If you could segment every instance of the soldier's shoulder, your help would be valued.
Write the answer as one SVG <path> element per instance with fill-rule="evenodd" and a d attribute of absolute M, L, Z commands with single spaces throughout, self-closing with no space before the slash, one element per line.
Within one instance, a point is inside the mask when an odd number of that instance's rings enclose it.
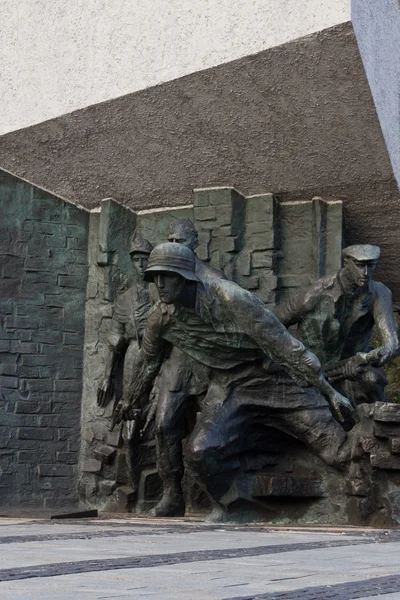
<path fill-rule="evenodd" d="M 123 292 L 117 295 L 114 303 L 113 316 L 117 321 L 123 322 L 127 322 L 133 309 L 133 297 L 132 286 Z"/>
<path fill-rule="evenodd" d="M 337 281 L 337 274 L 328 275 L 318 279 L 302 290 L 300 290 L 300 297 L 302 302 L 307 309 L 310 310 L 317 304 L 324 299 L 335 298 L 339 292 Z"/>
<path fill-rule="evenodd" d="M 136 292 L 136 287 L 134 283 L 130 285 L 119 293 L 117 295 L 115 301 L 115 303 L 122 303 L 130 302 L 132 301 L 132 297 L 134 296 Z"/>
<path fill-rule="evenodd" d="M 333 274 L 322 277 L 316 280 L 308 286 L 305 290 L 306 296 L 317 296 L 324 295 L 325 293 L 329 295 L 337 290 L 337 274 Z"/>
<path fill-rule="evenodd" d="M 223 273 L 202 260 L 196 255 L 196 274 L 203 279 L 212 279 L 216 278 L 225 279 L 225 277 Z"/>
<path fill-rule="evenodd" d="M 320 289 L 321 290 L 330 290 L 335 288 L 337 284 L 337 273 L 327 275 L 317 280 L 313 284 L 316 290 Z"/>
<path fill-rule="evenodd" d="M 222 302 L 228 303 L 230 305 L 244 303 L 258 303 L 260 302 L 256 296 L 251 292 L 243 288 L 235 282 L 226 279 L 216 278 L 208 281 L 206 284 L 208 290 L 211 295 L 218 298 Z"/>
<path fill-rule="evenodd" d="M 378 281 L 372 280 L 370 283 L 370 289 L 375 295 L 380 297 L 384 296 L 388 298 L 392 298 L 392 293 L 390 289 L 384 284 L 383 283 Z"/>

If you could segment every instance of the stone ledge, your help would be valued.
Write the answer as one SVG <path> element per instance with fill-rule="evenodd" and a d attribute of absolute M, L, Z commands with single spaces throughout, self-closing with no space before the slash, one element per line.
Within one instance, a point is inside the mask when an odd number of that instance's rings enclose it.
<path fill-rule="evenodd" d="M 374 411 L 374 420 L 382 422 L 391 422 L 400 423 L 400 404 L 390 403 L 382 403 L 380 402 L 375 404 Z"/>

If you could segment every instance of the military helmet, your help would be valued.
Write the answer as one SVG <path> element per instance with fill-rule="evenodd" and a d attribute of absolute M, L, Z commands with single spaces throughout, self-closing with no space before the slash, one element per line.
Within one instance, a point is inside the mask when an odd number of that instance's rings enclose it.
<path fill-rule="evenodd" d="M 194 252 L 185 246 L 181 244 L 173 242 L 168 242 L 157 245 L 150 254 L 144 278 L 148 281 L 152 281 L 155 272 L 171 272 L 179 274 L 184 278 L 191 281 L 200 281 L 195 272 L 196 266 L 196 261 Z"/>
<path fill-rule="evenodd" d="M 153 249 L 153 245 L 147 240 L 143 238 L 138 234 L 135 234 L 132 238 L 130 243 L 129 252 L 130 256 L 135 253 L 150 254 Z"/>

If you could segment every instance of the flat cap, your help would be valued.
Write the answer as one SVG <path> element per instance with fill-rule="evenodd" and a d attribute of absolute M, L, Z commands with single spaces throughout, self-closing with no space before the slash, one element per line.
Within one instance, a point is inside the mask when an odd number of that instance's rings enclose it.
<path fill-rule="evenodd" d="M 379 259 L 380 255 L 380 248 L 375 245 L 365 244 L 363 245 L 355 245 L 349 246 L 343 249 L 342 253 L 343 257 L 347 257 L 359 261 L 375 261 Z"/>

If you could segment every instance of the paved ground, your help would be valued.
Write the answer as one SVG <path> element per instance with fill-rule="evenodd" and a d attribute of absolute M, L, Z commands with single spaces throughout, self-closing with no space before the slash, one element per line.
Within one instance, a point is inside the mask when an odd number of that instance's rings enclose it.
<path fill-rule="evenodd" d="M 136 519 L 131 517 L 110 518 L 105 516 L 98 519 L 54 521 L 43 519 L 22 519 L 0 518 L 0 600 L 109 600 L 113 599 L 202 600 L 364 600 L 368 598 L 400 600 L 400 531 L 305 529 L 207 525 L 197 521 Z"/>

